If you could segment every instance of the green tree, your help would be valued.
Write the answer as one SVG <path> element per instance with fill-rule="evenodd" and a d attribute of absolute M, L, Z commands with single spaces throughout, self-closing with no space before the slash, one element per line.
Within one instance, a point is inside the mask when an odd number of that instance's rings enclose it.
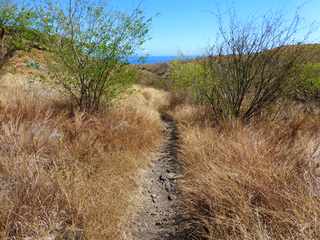
<path fill-rule="evenodd" d="M 80 0 L 70 0 L 66 10 L 58 5 L 51 2 L 42 7 L 40 11 L 42 21 L 39 30 L 46 33 L 47 39 L 46 43 L 49 48 L 52 55 L 52 60 L 50 70 L 56 82 L 61 85 L 66 92 L 74 99 L 81 111 L 97 111 L 104 99 L 108 101 L 118 93 L 120 89 L 127 85 L 130 78 L 117 77 L 126 65 L 127 58 L 143 45 L 148 36 L 149 25 L 151 20 L 145 17 L 139 8 L 135 9 L 130 15 L 122 12 L 110 11 L 102 5 L 98 5 L 93 2 Z"/>
<path fill-rule="evenodd" d="M 27 48 L 35 37 L 36 34 L 33 29 L 33 25 L 36 15 L 32 9 L 24 7 L 19 7 L 15 4 L 9 1 L 0 1 L 0 66 L 17 50 L 23 49 Z"/>

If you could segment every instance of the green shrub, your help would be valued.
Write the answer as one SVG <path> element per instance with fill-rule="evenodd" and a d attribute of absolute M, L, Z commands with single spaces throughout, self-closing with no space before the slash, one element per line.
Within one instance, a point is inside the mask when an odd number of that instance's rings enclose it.
<path fill-rule="evenodd" d="M 194 101 L 198 103 L 201 102 L 201 89 L 205 86 L 204 77 L 204 70 L 203 65 L 196 61 L 192 62 L 174 61 L 170 63 L 169 72 L 169 81 L 168 79 L 169 88 L 178 94 L 182 94 L 187 95 Z"/>
<path fill-rule="evenodd" d="M 128 88 L 132 86 L 132 84 L 136 83 L 138 78 L 138 73 L 136 69 L 129 65 L 127 65 L 122 67 L 119 71 L 114 73 L 111 78 L 109 82 L 109 87 L 107 87 L 105 93 L 103 97 L 104 97 L 105 102 L 107 102 L 113 99 L 115 99 L 119 96 L 121 96 L 120 92 L 121 93 L 128 89 Z"/>
<path fill-rule="evenodd" d="M 294 88 L 294 97 L 299 100 L 306 101 L 315 100 L 319 100 L 320 98 L 320 63 L 309 63 L 311 64 L 306 64 L 301 66 L 301 70 L 297 80 L 295 81 Z"/>
<path fill-rule="evenodd" d="M 29 48 L 36 37 L 37 33 L 34 29 L 34 25 L 36 17 L 35 11 L 25 7 L 20 7 L 14 4 L 9 1 L 1 1 L 0 4 L 0 61 L 1 64 L 13 54 L 17 50 L 25 50 Z"/>
<path fill-rule="evenodd" d="M 40 10 L 42 22 L 41 31 L 46 32 L 48 37 L 47 41 L 47 45 L 52 55 L 50 64 L 49 64 L 52 77 L 57 83 L 61 85 L 66 92 L 74 101 L 81 111 L 85 111 L 89 112 L 98 110 L 101 105 L 102 101 L 108 102 L 120 92 L 123 86 L 127 85 L 128 79 L 124 77 L 128 74 L 126 67 L 126 62 L 129 56 L 133 55 L 137 49 L 141 47 L 147 38 L 149 26 L 151 19 L 146 19 L 143 13 L 140 9 L 136 9 L 130 14 L 120 12 L 110 11 L 103 5 L 98 5 L 95 1 L 71 0 L 66 8 L 62 8 L 57 4 L 52 2 L 44 6 Z"/>

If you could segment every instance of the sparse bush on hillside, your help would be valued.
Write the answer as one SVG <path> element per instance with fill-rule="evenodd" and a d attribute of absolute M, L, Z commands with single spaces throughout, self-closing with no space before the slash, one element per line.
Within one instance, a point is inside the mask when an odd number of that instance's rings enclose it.
<path fill-rule="evenodd" d="M 93 2 L 80 0 L 74 0 L 69 3 L 66 12 L 57 5 L 52 3 L 47 5 L 41 10 L 43 22 L 42 21 L 41 31 L 47 32 L 47 43 L 52 54 L 53 61 L 49 64 L 53 77 L 75 101 L 81 111 L 94 111 L 98 109 L 105 97 L 108 97 L 107 102 L 121 88 L 128 85 L 130 78 L 123 77 L 117 78 L 118 75 L 123 69 L 128 56 L 132 55 L 145 41 L 147 36 L 150 19 L 146 19 L 140 9 L 136 9 L 129 15 L 125 13 L 108 11 L 104 6 L 94 4 Z"/>
<path fill-rule="evenodd" d="M 0 65 L 3 65 L 6 60 L 17 50 L 25 49 L 29 47 L 31 42 L 36 36 L 36 32 L 32 29 L 33 25 L 36 15 L 32 10 L 24 7 L 19 7 L 13 3 L 9 1 L 1 1 L 0 4 Z"/>
<path fill-rule="evenodd" d="M 256 116 L 279 99 L 288 86 L 289 80 L 295 73 L 295 66 L 303 61 L 303 52 L 298 46 L 302 41 L 297 40 L 297 35 L 300 24 L 300 19 L 297 14 L 288 25 L 283 16 L 273 15 L 264 16 L 259 25 L 256 20 L 243 23 L 235 16 L 231 14 L 230 21 L 226 26 L 222 21 L 221 15 L 219 19 L 219 30 L 221 37 L 221 41 L 211 48 L 208 55 L 203 63 L 205 70 L 205 75 L 203 87 L 200 91 L 207 104 L 211 107 L 213 114 L 217 120 L 235 118 L 240 118 L 247 121 Z"/>
<path fill-rule="evenodd" d="M 189 94 L 192 100 L 196 102 L 201 102 L 203 95 L 198 91 L 203 88 L 202 83 L 203 85 L 204 71 L 203 65 L 197 62 L 186 62 L 174 61 L 170 63 L 169 74 L 168 88 L 172 91 L 178 95 L 181 94 L 185 95 L 185 96 Z"/>
<path fill-rule="evenodd" d="M 294 96 L 297 100 L 304 101 L 311 101 L 320 100 L 320 64 L 318 63 L 311 63 L 309 64 L 305 64 L 301 66 L 302 70 L 301 68 L 300 74 L 295 78 L 299 78 L 294 81 L 293 87 Z"/>

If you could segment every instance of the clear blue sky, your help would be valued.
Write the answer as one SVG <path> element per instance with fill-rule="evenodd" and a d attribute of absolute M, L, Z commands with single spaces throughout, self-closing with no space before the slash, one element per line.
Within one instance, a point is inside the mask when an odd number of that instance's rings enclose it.
<path fill-rule="evenodd" d="M 147 54 L 157 56 L 171 56 L 179 54 L 190 55 L 200 55 L 204 53 L 207 46 L 215 40 L 216 36 L 217 26 L 215 18 L 212 12 L 216 12 L 218 7 L 223 11 L 231 7 L 236 9 L 238 16 L 242 19 L 246 19 L 255 16 L 260 16 L 269 11 L 279 11 L 288 16 L 293 15 L 298 7 L 303 6 L 299 12 L 307 25 L 315 21 L 320 22 L 320 0 L 93 0 L 96 1 L 108 2 L 110 7 L 115 10 L 131 11 L 141 3 L 141 7 L 148 17 L 153 17 L 151 32 L 151 40 L 146 43 L 144 47 Z M 313 35 L 317 42 L 320 42 L 320 31 Z M 15 0 L 19 2 L 30 2 L 35 0 Z M 56 0 L 59 2 L 66 2 L 66 0 Z"/>
<path fill-rule="evenodd" d="M 181 53 L 188 55 L 195 55 L 202 54 L 209 43 L 215 39 L 216 26 L 215 17 L 209 12 L 216 11 L 218 4 L 222 10 L 232 6 L 237 10 L 237 15 L 244 19 L 254 15 L 257 16 L 261 15 L 268 11 L 281 11 L 285 14 L 292 15 L 299 6 L 303 5 L 300 12 L 306 23 L 308 24 L 314 21 L 320 21 L 320 0 L 236 0 L 232 1 L 226 0 L 142 0 L 142 6 L 147 16 L 155 16 L 153 20 L 151 34 L 152 39 L 145 45 L 145 51 L 151 55 L 175 55 Z M 112 8 L 124 10 L 130 10 L 136 6 L 141 0 L 110 0 Z"/>

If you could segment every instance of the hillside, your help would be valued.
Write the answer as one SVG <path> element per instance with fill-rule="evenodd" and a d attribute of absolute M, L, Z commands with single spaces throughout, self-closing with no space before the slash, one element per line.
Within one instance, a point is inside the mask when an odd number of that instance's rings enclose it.
<path fill-rule="evenodd" d="M 320 27 L 317 23 L 319 3 L 310 0 L 294 9 L 295 3 L 275 5 L 267 1 L 240 0 L 232 4 L 203 1 L 133 1 L 63 0 L 29 1 L 7 0 L 0 3 L 0 240 L 279 240 L 320 240 L 320 43 L 309 39 L 318 39 Z M 156 64 L 136 64 L 141 53 L 159 54 L 146 60 Z M 194 55 L 205 50 L 208 52 L 199 58 L 166 56 L 178 52 Z M 258 16 L 264 8 L 270 10 Z"/>
<path fill-rule="evenodd" d="M 151 85 L 155 82 L 160 82 L 166 79 L 168 79 L 170 70 L 170 62 L 166 63 L 152 64 L 139 64 L 134 66 L 139 69 L 140 75 L 140 79 L 142 83 L 147 85 Z M 306 63 L 320 63 L 320 44 L 302 44 L 304 45 L 294 46 L 284 47 L 284 49 L 290 48 L 294 48 L 298 49 L 297 51 L 301 51 Z M 177 61 L 186 64 L 191 63 L 198 63 L 207 59 L 204 57 L 200 57 L 196 59 L 190 60 Z M 158 84 L 153 84 L 156 85 Z"/>
<path fill-rule="evenodd" d="M 1 152 L 0 169 L 1 189 L 0 235 L 2 240 L 8 236 L 26 239 L 79 239 L 85 236 L 89 239 L 122 239 L 123 228 L 129 217 L 140 204 L 139 189 L 141 174 L 149 169 L 154 155 L 164 140 L 164 129 L 159 111 L 170 104 L 166 92 L 136 85 L 133 92 L 123 96 L 122 100 L 109 109 L 98 114 L 90 115 L 79 112 L 70 112 L 68 98 L 42 80 L 49 78 L 45 62 L 45 54 L 37 49 L 30 52 L 17 52 L 1 71 L 1 119 L 0 130 Z"/>
<path fill-rule="evenodd" d="M 319 196 L 319 104 L 309 101 L 297 102 L 289 98 L 285 104 L 278 102 L 280 111 L 271 110 L 250 124 L 234 119 L 217 124 L 207 106 L 198 104 L 185 96 L 191 93 L 183 90 L 178 102 L 176 88 L 171 88 L 172 64 L 132 65 L 137 72 L 137 82 L 104 109 L 91 114 L 76 110 L 61 89 L 52 83 L 47 64 L 48 56 L 46 51 L 35 49 L 29 51 L 17 51 L 1 70 L 0 113 L 0 153 L 0 197 L 1 201 L 0 222 L 0 238 L 5 239 L 110 239 L 145 240 L 156 239 L 257 239 L 318 239 L 320 234 L 316 220 L 320 215 Z M 320 45 L 297 46 L 302 48 L 309 65 L 320 62 Z M 191 66 L 185 74 L 193 73 L 193 65 L 203 61 L 199 60 L 176 63 Z"/>

